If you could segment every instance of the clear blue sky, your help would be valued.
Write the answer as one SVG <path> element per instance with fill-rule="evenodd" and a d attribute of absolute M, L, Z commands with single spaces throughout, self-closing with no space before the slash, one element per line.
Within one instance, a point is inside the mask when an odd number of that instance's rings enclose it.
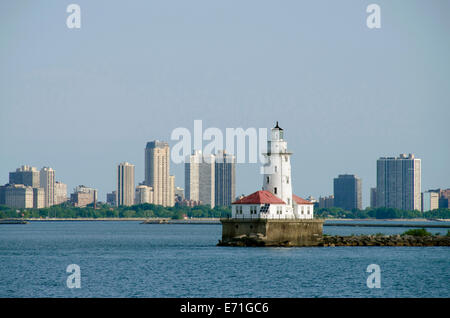
<path fill-rule="evenodd" d="M 355 173 L 363 179 L 363 206 L 368 205 L 369 189 L 376 184 L 376 161 L 378 157 L 412 153 L 422 159 L 422 190 L 450 186 L 449 118 L 450 114 L 450 1 L 263 1 L 259 0 L 233 1 L 85 1 L 1 1 L 0 9 L 0 184 L 8 182 L 8 173 L 23 164 L 54 167 L 58 180 L 68 184 L 69 192 L 78 184 L 99 188 L 101 200 L 115 187 L 116 165 L 124 160 L 136 164 L 136 184 L 144 179 L 144 148 L 147 141 L 157 139 L 169 141 L 171 131 L 177 127 L 193 128 L 194 119 L 202 119 L 204 127 L 271 127 L 277 119 L 286 132 L 289 147 L 294 153 L 292 160 L 294 193 L 304 197 L 332 194 L 332 179 L 341 173 Z M 261 188 L 258 164 L 247 164 L 237 168 L 237 192 L 247 194 Z M 81 6 L 82 29 L 72 31 L 66 27 L 66 6 L 74 2 Z M 366 28 L 366 6 L 375 2 L 381 6 L 381 29 Z M 177 186 L 184 186 L 184 166 L 171 165 Z"/>

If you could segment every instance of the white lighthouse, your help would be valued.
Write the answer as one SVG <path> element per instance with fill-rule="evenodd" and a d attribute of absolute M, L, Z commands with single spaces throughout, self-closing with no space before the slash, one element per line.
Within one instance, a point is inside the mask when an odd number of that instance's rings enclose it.
<path fill-rule="evenodd" d="M 292 194 L 291 166 L 290 157 L 292 154 L 287 148 L 287 143 L 284 139 L 284 130 L 280 127 L 277 122 L 275 127 L 271 129 L 271 135 L 267 145 L 267 152 L 263 154 L 266 158 L 266 162 L 263 168 L 264 175 L 262 186 L 262 191 L 258 191 L 233 203 L 232 218 L 253 218 L 276 219 L 313 219 L 313 203 Z"/>
<path fill-rule="evenodd" d="M 287 143 L 284 139 L 284 132 L 277 122 L 275 127 L 271 129 L 271 137 L 267 144 L 267 153 L 264 154 L 266 158 L 266 163 L 264 166 L 263 190 L 267 190 L 282 200 L 286 203 L 286 212 L 288 215 L 293 213 L 292 202 L 291 168 L 290 157 L 292 153 L 287 150 Z"/>

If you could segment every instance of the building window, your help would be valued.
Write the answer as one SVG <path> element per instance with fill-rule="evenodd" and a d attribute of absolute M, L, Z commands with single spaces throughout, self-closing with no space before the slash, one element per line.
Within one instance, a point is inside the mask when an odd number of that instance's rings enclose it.
<path fill-rule="evenodd" d="M 269 183 L 269 177 L 266 178 L 266 183 Z"/>
<path fill-rule="evenodd" d="M 289 184 L 289 177 L 286 177 L 286 183 Z"/>
<path fill-rule="evenodd" d="M 276 213 L 277 215 L 281 215 L 282 213 L 282 208 L 283 207 L 279 206 L 278 205 Z"/>
<path fill-rule="evenodd" d="M 290 205 L 290 198 L 287 199 L 288 205 Z"/>
<path fill-rule="evenodd" d="M 274 170 L 275 168 L 275 172 L 277 172 L 277 166 L 275 166 Z"/>
<path fill-rule="evenodd" d="M 277 194 L 277 187 L 275 187 L 274 190 L 274 194 Z"/>

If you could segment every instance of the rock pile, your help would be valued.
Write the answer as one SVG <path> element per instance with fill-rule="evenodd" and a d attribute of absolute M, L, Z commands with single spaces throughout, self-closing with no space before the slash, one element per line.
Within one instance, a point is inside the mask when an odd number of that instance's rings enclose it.
<path fill-rule="evenodd" d="M 322 241 L 318 246 L 450 246 L 450 236 L 423 236 L 401 235 L 363 235 L 341 236 L 328 236 L 324 235 Z"/>
<path fill-rule="evenodd" d="M 339 246 L 450 246 L 450 236 L 433 236 L 435 235 L 425 236 L 399 235 L 363 235 L 341 236 L 332 236 L 324 235 L 316 246 L 330 247 Z M 236 236 L 229 240 L 224 241 L 220 240 L 217 246 L 238 246 L 261 247 L 265 246 L 289 247 L 296 246 L 289 241 L 281 242 L 269 242 L 266 237 L 261 234 L 253 234 Z"/>

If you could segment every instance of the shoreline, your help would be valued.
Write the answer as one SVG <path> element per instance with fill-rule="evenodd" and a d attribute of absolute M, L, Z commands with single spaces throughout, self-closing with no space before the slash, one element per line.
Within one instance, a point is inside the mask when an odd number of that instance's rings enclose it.
<path fill-rule="evenodd" d="M 450 228 L 450 220 L 446 219 L 445 220 L 439 219 L 434 220 L 428 219 L 355 219 L 329 218 L 331 219 L 324 219 L 323 226 L 338 226 L 361 227 L 388 227 L 421 228 Z M 201 218 L 181 219 L 159 218 L 117 218 L 111 217 L 113 218 L 23 218 L 15 219 L 31 223 L 32 222 L 95 222 L 104 221 L 108 222 L 113 221 L 134 221 L 143 224 L 202 224 L 209 225 L 220 224 L 220 218 Z M 423 222 L 418 224 L 413 222 Z M 436 222 L 433 224 L 429 224 L 432 222 Z"/>

